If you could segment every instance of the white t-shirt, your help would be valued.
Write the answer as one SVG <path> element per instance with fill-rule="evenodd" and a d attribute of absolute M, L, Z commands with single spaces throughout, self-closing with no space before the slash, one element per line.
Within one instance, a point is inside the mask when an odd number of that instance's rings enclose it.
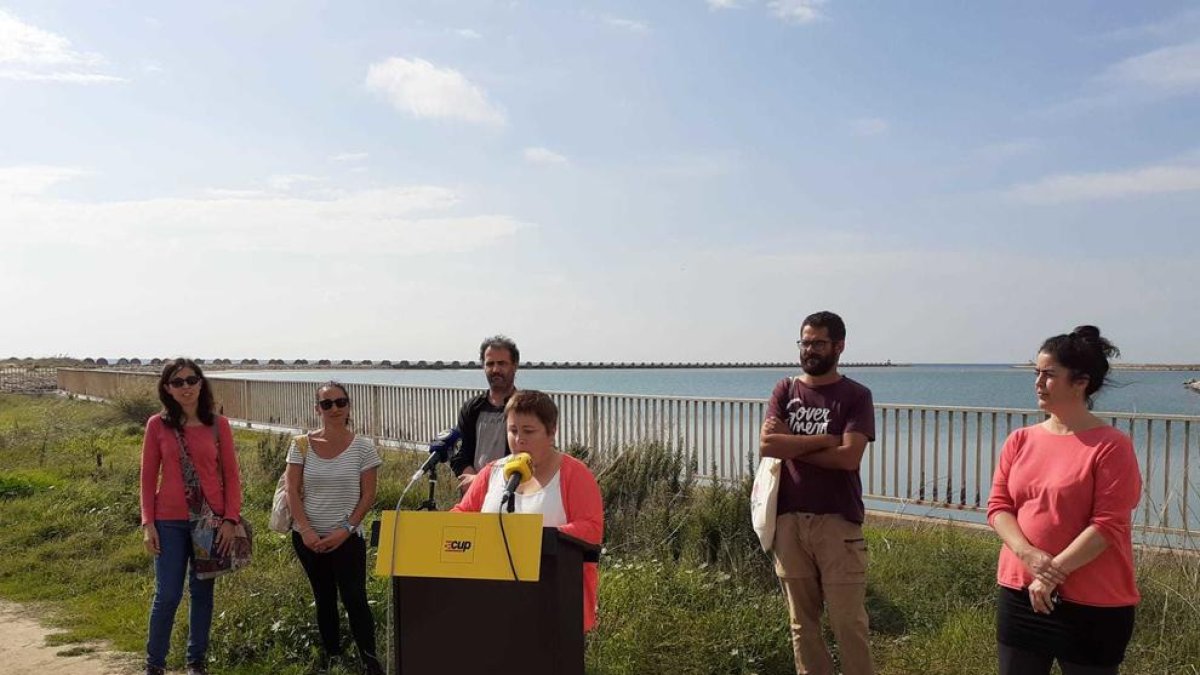
<path fill-rule="evenodd" d="M 559 527 L 566 524 L 567 520 L 561 494 L 560 469 L 541 490 L 528 494 L 515 493 L 515 513 L 541 513 L 543 517 L 543 527 Z M 488 488 L 480 511 L 484 513 L 496 513 L 500 511 L 500 506 L 506 484 L 504 476 L 504 462 L 493 463 L 488 482 Z"/>
<path fill-rule="evenodd" d="M 312 452 L 311 439 L 308 450 L 302 455 L 294 440 L 288 450 L 287 463 L 303 465 L 303 504 L 305 513 L 312 528 L 322 537 L 329 534 L 351 515 L 361 495 L 360 480 L 363 472 L 380 465 L 382 461 L 372 441 L 356 434 L 348 447 L 333 459 L 323 459 Z M 293 523 L 293 529 L 299 531 L 299 526 Z"/>

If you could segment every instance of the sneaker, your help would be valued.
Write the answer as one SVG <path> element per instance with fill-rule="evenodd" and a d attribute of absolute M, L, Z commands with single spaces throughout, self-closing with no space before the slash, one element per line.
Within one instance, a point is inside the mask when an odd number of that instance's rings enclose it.
<path fill-rule="evenodd" d="M 186 675 L 208 675 L 206 667 L 204 664 L 195 663 L 191 663 L 186 665 Z"/>
<path fill-rule="evenodd" d="M 145 674 L 148 675 L 165 675 L 165 670 L 164 668 L 148 665 L 147 664 Z"/>

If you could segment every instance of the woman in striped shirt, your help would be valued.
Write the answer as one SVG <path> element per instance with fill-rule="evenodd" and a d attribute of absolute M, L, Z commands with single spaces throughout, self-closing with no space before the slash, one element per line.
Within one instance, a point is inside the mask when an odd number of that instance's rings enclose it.
<path fill-rule="evenodd" d="M 294 441 L 288 451 L 286 479 L 289 505 L 294 520 L 292 538 L 294 548 L 313 589 L 322 649 L 322 666 L 341 654 L 340 623 L 337 601 L 339 593 L 349 619 L 350 627 L 366 673 L 382 675 L 384 670 L 376 653 L 375 624 L 366 593 L 366 545 L 360 525 L 375 500 L 377 468 L 382 462 L 371 440 L 357 435 L 349 428 L 350 400 L 344 385 L 331 381 L 318 387 L 315 407 L 323 426 Z"/>

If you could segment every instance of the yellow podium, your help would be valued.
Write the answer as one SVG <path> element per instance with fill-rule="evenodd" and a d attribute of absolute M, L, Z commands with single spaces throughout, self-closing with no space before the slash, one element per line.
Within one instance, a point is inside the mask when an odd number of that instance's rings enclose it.
<path fill-rule="evenodd" d="M 376 570 L 376 576 L 424 577 L 501 580 L 535 582 L 539 580 L 542 536 L 542 514 L 498 514 L 409 511 L 386 511 L 382 513 Z"/>
<path fill-rule="evenodd" d="M 584 675 L 582 574 L 584 560 L 595 561 L 598 547 L 560 533 L 554 528 L 543 528 L 541 514 L 520 514 L 384 511 L 379 524 L 376 575 L 391 577 L 393 612 L 391 635 L 393 672 L 401 675 L 519 673 L 526 675 Z"/>

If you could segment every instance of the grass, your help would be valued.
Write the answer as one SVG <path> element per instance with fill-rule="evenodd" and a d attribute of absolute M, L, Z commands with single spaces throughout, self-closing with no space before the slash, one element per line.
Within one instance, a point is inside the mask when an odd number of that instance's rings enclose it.
<path fill-rule="evenodd" d="M 762 675 L 793 672 L 783 595 L 749 525 L 748 484 L 722 485 L 700 480 L 681 449 L 652 444 L 597 459 L 583 447 L 569 450 L 592 464 L 606 501 L 607 533 L 601 571 L 599 626 L 587 641 L 587 671 L 597 674 L 688 673 L 755 673 Z M 119 651 L 142 652 L 153 582 L 153 571 L 138 534 L 138 460 L 143 427 L 103 405 L 61 399 L 0 396 L 0 598 L 48 604 L 63 648 L 94 639 L 109 640 Z M 994 673 L 994 567 L 999 544 L 991 534 L 938 524 L 875 520 L 866 529 L 872 556 L 868 594 L 874 656 L 880 673 Z M 302 673 L 315 663 L 317 636 L 309 589 L 287 539 L 266 529 L 266 516 L 288 441 L 286 436 L 237 431 L 247 515 L 258 529 L 254 565 L 219 581 L 211 651 L 214 673 Z M 1169 552 L 1138 552 L 1138 575 L 1143 597 L 1124 672 L 1143 674 L 1200 674 L 1200 558 Z M 387 451 L 380 479 L 379 505 L 391 508 L 421 456 Z M 383 635 L 387 581 L 370 577 L 368 591 Z M 187 613 L 180 608 L 172 648 L 172 665 L 181 666 Z M 444 509 L 455 500 L 449 480 L 441 480 L 438 501 Z M 420 484 L 404 500 L 409 508 L 426 497 Z"/>

